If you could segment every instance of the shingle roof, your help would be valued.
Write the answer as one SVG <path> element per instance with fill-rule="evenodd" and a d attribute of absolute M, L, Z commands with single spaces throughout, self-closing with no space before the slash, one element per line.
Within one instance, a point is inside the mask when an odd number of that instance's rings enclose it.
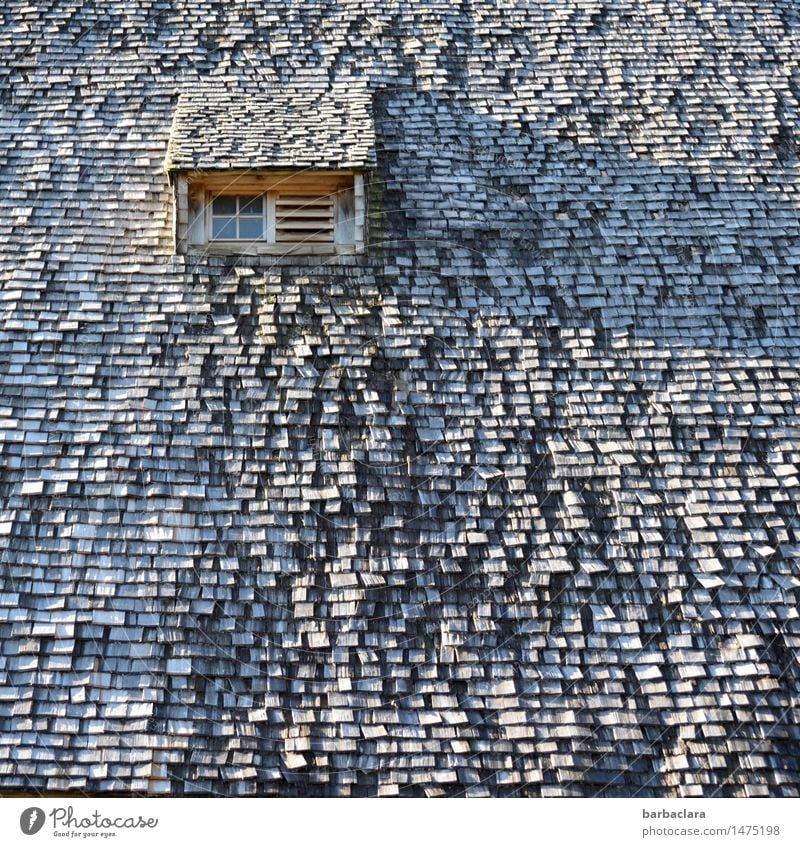
<path fill-rule="evenodd" d="M 0 790 L 252 794 L 796 796 L 800 790 L 798 647 L 800 300 L 798 8 L 789 0 L 664 5 L 656 0 L 532 4 L 426 3 L 372 8 L 353 1 L 258 4 L 141 0 L 108 5 L 9 1 L 0 28 L 5 67 L 0 103 Z M 288 92 L 323 74 L 333 90 L 367 90 L 375 126 L 376 166 L 370 178 L 370 246 L 364 255 L 313 261 L 172 256 L 170 187 L 163 165 L 179 98 L 217 77 Z"/>
<path fill-rule="evenodd" d="M 240 90 L 237 76 L 191 84 L 181 94 L 175 110 L 174 124 L 167 155 L 168 170 L 295 168 L 341 169 L 370 167 L 375 165 L 374 130 L 368 108 L 369 98 L 364 86 L 354 80 L 337 86 L 320 88 L 319 84 L 295 86 L 265 92 L 261 86 Z"/>

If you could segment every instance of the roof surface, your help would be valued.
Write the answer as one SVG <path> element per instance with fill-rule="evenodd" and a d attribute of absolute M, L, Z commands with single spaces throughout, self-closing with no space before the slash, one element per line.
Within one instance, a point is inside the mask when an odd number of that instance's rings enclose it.
<path fill-rule="evenodd" d="M 300 85 L 264 92 L 264 86 L 252 84 L 243 91 L 239 89 L 237 76 L 199 84 L 193 83 L 179 96 L 166 164 L 169 170 L 218 169 L 301 168 L 337 169 L 363 168 L 375 165 L 374 132 L 368 109 L 368 96 L 365 90 L 358 91 L 355 82 L 335 88 L 320 88 L 319 84 Z"/>
<path fill-rule="evenodd" d="M 187 794 L 796 796 L 800 790 L 798 623 L 800 330 L 799 105 L 800 14 L 794 1 L 664 3 L 654 0 L 512 3 L 252 3 L 113 0 L 103 3 L 7 1 L 0 13 L 0 415 L 0 790 Z M 310 90 L 322 76 L 336 92 L 368 93 L 377 161 L 370 179 L 370 246 L 362 257 L 239 261 L 171 254 L 172 197 L 164 164 L 177 104 L 216 80 L 280 92 Z"/>

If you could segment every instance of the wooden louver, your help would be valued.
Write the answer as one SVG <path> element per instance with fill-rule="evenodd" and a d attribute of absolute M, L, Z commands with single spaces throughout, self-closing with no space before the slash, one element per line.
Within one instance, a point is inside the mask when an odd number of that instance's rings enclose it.
<path fill-rule="evenodd" d="M 287 195 L 278 194 L 275 201 L 275 212 L 276 242 L 281 243 L 334 243 L 334 195 L 319 196 Z"/>

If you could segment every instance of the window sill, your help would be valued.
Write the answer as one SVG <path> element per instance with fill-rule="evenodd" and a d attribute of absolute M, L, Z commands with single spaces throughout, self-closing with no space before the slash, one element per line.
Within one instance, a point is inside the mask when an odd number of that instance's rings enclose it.
<path fill-rule="evenodd" d="M 215 255 L 268 256 L 305 255 L 311 256 L 328 255 L 350 255 L 360 252 L 355 245 L 319 244 L 255 244 L 246 242 L 217 240 L 204 245 L 188 245 L 188 253 L 196 255 Z"/>

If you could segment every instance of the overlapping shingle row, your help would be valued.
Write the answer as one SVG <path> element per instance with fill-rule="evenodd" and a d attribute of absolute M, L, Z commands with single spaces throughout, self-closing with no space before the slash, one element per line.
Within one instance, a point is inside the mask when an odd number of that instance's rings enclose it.
<path fill-rule="evenodd" d="M 182 794 L 796 796 L 800 787 L 798 713 L 798 270 L 798 14 L 792 2 L 471 4 L 431 3 L 375 9 L 360 3 L 257 4 L 124 2 L 107 6 L 6 4 L 0 46 L 7 61 L 0 102 L 0 790 Z M 317 87 L 374 120 L 375 167 L 370 180 L 370 243 L 364 257 L 270 260 L 172 256 L 170 184 L 163 169 L 175 113 L 202 91 L 263 86 L 264 103 Z M 234 156 L 241 121 L 213 120 L 214 100 L 196 135 L 174 124 L 192 166 L 205 167 L 200 137 Z M 307 150 L 344 149 L 352 119 L 337 119 L 309 135 Z M 243 138 L 304 167 L 302 137 L 286 148 L 260 132 Z"/>
<path fill-rule="evenodd" d="M 333 87 L 311 81 L 282 88 L 261 83 L 239 90 L 237 77 L 225 77 L 188 88 L 181 96 L 176 109 L 166 166 L 171 170 L 228 169 L 252 170 L 266 168 L 361 169 L 375 166 L 374 130 L 368 108 L 369 96 L 362 83 L 354 79 Z"/>

